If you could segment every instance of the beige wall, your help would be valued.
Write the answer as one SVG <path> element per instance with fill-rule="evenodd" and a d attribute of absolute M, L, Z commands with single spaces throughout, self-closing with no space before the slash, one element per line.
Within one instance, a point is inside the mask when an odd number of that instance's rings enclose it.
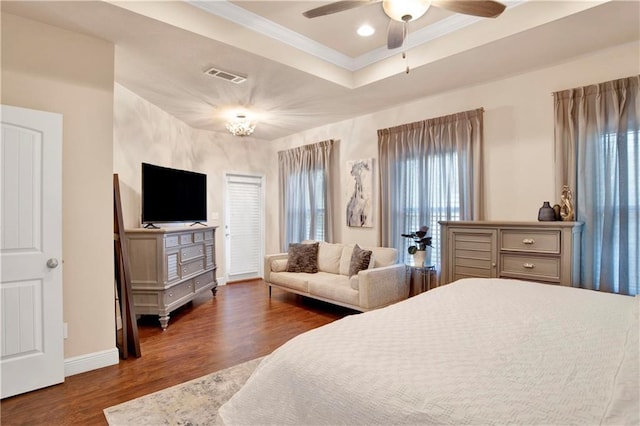
<path fill-rule="evenodd" d="M 8 14 L 2 13 L 2 50 L 1 103 L 63 114 L 63 273 L 64 321 L 68 323 L 68 338 L 65 342 L 64 353 L 65 359 L 115 348 L 113 244 L 112 162 L 114 46 L 107 42 Z"/>
<path fill-rule="evenodd" d="M 559 64 L 488 83 L 459 89 L 372 114 L 317 128 L 274 141 L 274 148 L 279 149 L 311 143 L 332 138 L 340 141 L 339 163 L 340 177 L 339 197 L 334 203 L 334 233 L 336 241 L 374 245 L 378 243 L 379 213 L 374 211 L 374 228 L 351 228 L 346 226 L 345 213 L 347 198 L 345 186 L 349 184 L 349 176 L 344 169 L 346 161 L 365 158 L 374 158 L 374 166 L 377 168 L 377 129 L 384 128 L 480 107 L 485 109 L 484 120 L 485 218 L 491 220 L 537 220 L 537 213 L 544 200 L 559 201 L 556 197 L 557 186 L 554 181 L 553 108 L 552 92 L 629 76 L 640 73 L 640 43 L 634 42 L 565 61 Z M 377 204 L 377 169 L 374 201 Z M 268 246 L 273 253 L 278 247 Z"/>
<path fill-rule="evenodd" d="M 69 337 L 65 342 L 65 359 L 114 348 L 112 221 L 112 172 L 120 174 L 126 227 L 139 227 L 140 162 L 144 161 L 167 166 L 205 172 L 209 177 L 209 212 L 219 212 L 220 219 L 209 223 L 220 225 L 224 223 L 224 172 L 243 172 L 264 175 L 266 182 L 266 253 L 278 252 L 278 223 L 277 150 L 332 138 L 338 140 L 336 199 L 334 203 L 335 240 L 374 246 L 378 241 L 378 216 L 375 212 L 373 229 L 348 228 L 345 224 L 348 176 L 344 167 L 347 160 L 377 157 L 377 129 L 479 107 L 485 107 L 486 218 L 498 220 L 534 220 L 542 201 L 554 199 L 556 188 L 553 177 L 553 91 L 629 76 L 640 72 L 640 44 L 635 43 L 597 52 L 523 74 L 426 98 L 391 109 L 314 129 L 271 142 L 200 131 L 190 128 L 122 87 L 113 85 L 114 46 L 106 42 L 7 14 L 2 14 L 2 103 L 64 114 L 63 193 L 64 319 L 69 325 Z M 219 232 L 219 264 L 224 267 L 223 243 Z M 378 202 L 376 182 L 374 202 Z"/>
<path fill-rule="evenodd" d="M 141 219 L 141 163 L 145 162 L 162 166 L 188 170 L 207 174 L 208 210 L 208 224 L 220 227 L 216 235 L 216 251 L 218 266 L 217 276 L 220 282 L 224 282 L 225 272 L 224 222 L 225 218 L 224 185 L 225 173 L 245 173 L 263 176 L 267 192 L 277 194 L 277 158 L 268 141 L 247 137 L 235 137 L 229 134 L 211 132 L 194 129 L 143 99 L 121 85 L 115 84 L 114 147 L 114 172 L 119 175 L 126 228 L 139 228 Z M 277 204 L 275 200 L 267 199 L 267 213 L 265 219 L 266 240 L 277 239 Z M 214 219 L 214 213 L 218 214 L 219 219 Z M 272 202 L 276 207 L 269 207 Z"/>
<path fill-rule="evenodd" d="M 485 146 L 484 153 L 486 218 L 492 220 L 536 220 L 541 202 L 556 200 L 553 170 L 553 109 L 552 92 L 640 73 L 640 45 L 632 43 L 565 61 L 560 64 L 484 84 L 448 92 L 375 113 L 313 129 L 270 142 L 236 138 L 192 129 L 129 91 L 116 85 L 116 111 L 114 167 L 125 183 L 125 205 L 127 226 L 139 226 L 140 161 L 146 161 L 166 166 L 205 171 L 209 176 L 209 211 L 220 211 L 220 220 L 209 223 L 223 225 L 222 172 L 230 170 L 265 174 L 267 185 L 267 230 L 265 253 L 279 252 L 277 165 L 277 151 L 332 138 L 338 140 L 335 169 L 334 240 L 372 245 L 378 244 L 378 211 L 374 212 L 374 228 L 352 228 L 346 226 L 345 213 L 351 183 L 345 161 L 372 157 L 377 168 L 377 129 L 480 107 L 485 108 L 484 123 Z M 374 182 L 374 205 L 379 202 L 376 170 Z M 224 252 L 220 250 L 218 262 L 224 264 Z"/>

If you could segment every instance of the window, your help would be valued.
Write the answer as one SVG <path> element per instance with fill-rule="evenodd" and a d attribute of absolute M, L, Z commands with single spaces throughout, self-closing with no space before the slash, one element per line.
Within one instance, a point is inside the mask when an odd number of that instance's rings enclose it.
<path fill-rule="evenodd" d="M 482 220 L 482 175 L 481 158 L 483 109 L 473 110 L 385 129 L 378 130 L 378 153 L 380 166 L 381 242 L 383 246 L 396 247 L 399 251 L 400 261 L 409 261 L 407 249 L 411 241 L 400 235 L 416 231 L 423 225 L 427 225 L 432 239 L 432 262 L 438 269 L 440 264 L 440 220 Z"/>
<path fill-rule="evenodd" d="M 287 200 L 293 200 L 300 199 L 299 203 L 291 202 L 287 203 L 287 221 L 290 225 L 292 231 L 288 242 L 299 242 L 305 240 L 325 240 L 325 196 L 324 198 L 326 184 L 323 171 L 318 169 L 314 170 L 297 172 L 291 175 L 288 181 L 287 196 Z"/>
<path fill-rule="evenodd" d="M 458 174 L 457 168 L 458 158 L 456 153 L 447 156 L 436 155 L 429 158 L 413 159 L 408 160 L 401 167 L 406 168 L 407 184 L 404 189 L 408 192 L 406 197 L 407 203 L 403 206 L 398 206 L 396 217 L 401 218 L 407 232 L 417 231 L 423 224 L 429 227 L 429 234 L 432 238 L 432 262 L 435 266 L 440 264 L 440 228 L 439 221 L 450 220 L 460 220 L 460 204 Z M 402 238 L 400 247 L 401 253 L 400 261 L 408 262 L 410 257 L 407 250 L 410 243 L 410 239 Z M 440 179 L 423 179 L 423 169 L 425 174 L 435 177 L 440 176 L 450 175 L 454 181 L 446 184 Z M 425 191 L 418 182 L 426 182 L 431 187 Z M 429 198 L 428 194 L 438 194 Z"/>
<path fill-rule="evenodd" d="M 555 135 L 558 183 L 568 185 L 574 193 L 576 220 L 583 222 L 581 255 L 580 286 L 601 291 L 633 295 L 640 293 L 640 211 L 640 109 L 640 75 L 554 93 Z"/>
<path fill-rule="evenodd" d="M 589 200 L 593 200 L 587 208 L 593 209 L 596 213 L 593 217 L 593 222 L 586 225 L 594 229 L 594 256 L 602 261 L 593 264 L 593 274 L 599 284 L 601 279 L 609 279 L 613 292 L 621 292 L 621 284 L 625 285 L 624 280 L 633 288 L 629 292 L 637 295 L 640 273 L 640 131 L 631 131 L 623 134 L 609 133 L 603 136 L 599 147 L 595 153 L 596 157 L 595 190 Z M 618 237 L 618 244 L 611 244 L 604 239 L 609 232 L 604 232 L 606 228 L 610 229 L 610 233 Z M 604 271 L 609 266 L 620 272 L 607 277 Z"/>
<path fill-rule="evenodd" d="M 330 216 L 325 213 L 330 210 L 330 163 L 333 140 L 328 140 L 279 152 L 280 211 L 281 249 L 287 252 L 289 244 L 311 239 L 316 240 L 332 241 Z"/>

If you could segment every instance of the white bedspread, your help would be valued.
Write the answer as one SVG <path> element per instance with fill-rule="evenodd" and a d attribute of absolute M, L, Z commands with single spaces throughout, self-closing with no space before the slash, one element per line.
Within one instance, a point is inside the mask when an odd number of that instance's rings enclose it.
<path fill-rule="evenodd" d="M 638 298 L 522 281 L 468 279 L 444 286 L 383 309 L 348 317 L 296 337 L 265 358 L 244 387 L 219 410 L 219 415 L 226 425 L 301 424 L 449 424 L 524 424 L 547 425 L 636 424 L 640 422 L 638 384 Z"/>

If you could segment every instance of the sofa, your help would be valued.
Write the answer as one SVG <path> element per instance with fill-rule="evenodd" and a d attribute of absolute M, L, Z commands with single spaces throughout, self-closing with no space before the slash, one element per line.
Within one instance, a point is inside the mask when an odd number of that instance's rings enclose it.
<path fill-rule="evenodd" d="M 298 244 L 290 244 L 288 253 L 273 254 L 265 256 L 264 279 L 269 288 L 269 298 L 274 287 L 290 292 L 342 306 L 363 312 L 389 305 L 409 297 L 410 285 L 406 265 L 397 263 L 398 253 L 395 248 L 378 247 L 362 248 L 355 244 L 346 244 L 308 241 Z M 307 250 L 306 257 L 303 256 L 303 267 L 299 265 L 299 250 Z M 314 245 L 316 252 L 314 259 L 313 252 Z"/>

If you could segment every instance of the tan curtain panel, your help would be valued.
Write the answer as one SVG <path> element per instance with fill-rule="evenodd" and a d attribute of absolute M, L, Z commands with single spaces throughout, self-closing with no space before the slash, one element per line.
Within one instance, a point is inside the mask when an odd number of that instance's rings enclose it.
<path fill-rule="evenodd" d="M 279 206 L 280 244 L 282 251 L 287 251 L 289 243 L 296 243 L 305 240 L 322 240 L 330 242 L 333 240 L 332 232 L 331 203 L 332 198 L 331 163 L 331 156 L 334 140 L 327 140 L 278 152 L 279 170 Z"/>
<path fill-rule="evenodd" d="M 587 288 L 626 294 L 638 294 L 640 273 L 640 75 L 554 93 L 556 176 L 556 188 L 559 194 L 563 185 L 568 185 L 573 193 L 576 220 L 583 222 L 581 266 L 581 285 Z"/>
<path fill-rule="evenodd" d="M 640 76 L 634 76 L 593 85 L 560 91 L 553 93 L 555 123 L 554 128 L 556 192 L 559 200 L 563 184 L 568 186 L 573 191 L 576 198 L 580 195 L 575 193 L 578 186 L 576 182 L 578 171 L 578 148 L 585 153 L 587 145 L 594 145 L 604 134 L 616 132 L 621 124 L 626 128 L 629 121 L 625 116 L 636 114 L 640 111 L 640 105 L 635 105 L 640 99 L 636 99 Z"/>
<path fill-rule="evenodd" d="M 482 219 L 484 210 L 483 201 L 482 147 L 483 137 L 483 108 L 378 130 L 378 143 L 380 190 L 380 240 L 383 245 L 402 249 L 406 243 L 399 234 L 417 230 L 417 226 L 428 225 L 434 238 L 434 250 L 439 241 L 439 232 L 437 221 L 454 219 L 477 220 Z"/>

